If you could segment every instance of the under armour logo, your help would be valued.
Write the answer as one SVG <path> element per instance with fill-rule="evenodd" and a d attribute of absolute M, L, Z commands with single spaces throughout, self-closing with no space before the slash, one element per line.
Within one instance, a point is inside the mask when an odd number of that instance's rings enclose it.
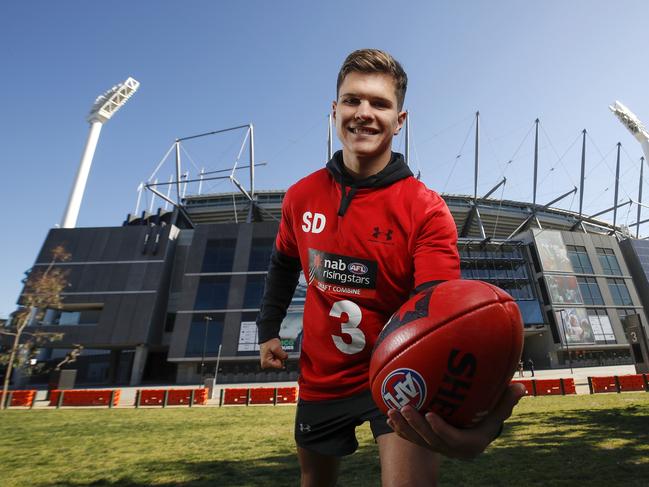
<path fill-rule="evenodd" d="M 379 227 L 374 227 L 374 232 L 373 230 L 372 236 L 377 240 L 380 236 L 384 236 L 386 241 L 388 241 L 392 240 L 392 236 L 393 230 L 389 229 L 387 231 L 383 232 L 381 231 Z"/>
<path fill-rule="evenodd" d="M 311 426 L 307 424 L 300 423 L 299 426 L 300 432 L 310 432 L 311 430 Z"/>

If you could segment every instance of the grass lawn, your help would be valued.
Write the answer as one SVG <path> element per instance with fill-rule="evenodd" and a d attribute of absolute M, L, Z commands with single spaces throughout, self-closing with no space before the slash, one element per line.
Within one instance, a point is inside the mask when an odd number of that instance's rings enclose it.
<path fill-rule="evenodd" d="M 138 409 L 26 410 L 0 410 L 0 486 L 150 486 L 298 486 L 298 469 L 292 437 L 294 406 L 262 407 Z M 509 421 L 502 436 L 480 458 L 471 462 L 444 460 L 440 485 L 453 486 L 642 486 L 649 486 L 649 393 L 626 393 L 556 397 L 524 398 Z M 356 454 L 344 459 L 339 486 L 378 486 L 380 475 L 376 450 L 368 426 L 359 428 L 360 448 Z"/>

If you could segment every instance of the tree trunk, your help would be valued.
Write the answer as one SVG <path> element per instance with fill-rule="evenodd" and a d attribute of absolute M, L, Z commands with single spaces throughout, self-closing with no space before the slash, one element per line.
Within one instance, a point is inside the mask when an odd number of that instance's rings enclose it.
<path fill-rule="evenodd" d="M 36 312 L 36 308 L 32 308 L 29 314 L 26 318 L 23 323 L 16 328 L 16 335 L 12 347 L 4 379 L 2 394 L 2 400 L 0 404 L 0 410 L 5 409 L 9 406 L 8 401 L 8 395 L 9 383 L 13 369 L 13 365 L 20 338 L 24 329 L 32 320 Z"/>
<path fill-rule="evenodd" d="M 20 336 L 22 331 L 22 327 L 17 331 L 11 351 L 4 379 L 2 394 L 2 403 L 0 409 L 5 409 L 9 406 L 8 401 L 8 395 L 9 383 L 10 379 L 13 369 L 13 363 L 19 343 Z"/>

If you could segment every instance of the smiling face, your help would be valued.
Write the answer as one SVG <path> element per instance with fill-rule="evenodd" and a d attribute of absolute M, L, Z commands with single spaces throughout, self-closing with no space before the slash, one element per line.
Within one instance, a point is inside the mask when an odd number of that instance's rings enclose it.
<path fill-rule="evenodd" d="M 333 115 L 338 136 L 343 146 L 343 158 L 345 165 L 354 176 L 366 177 L 378 172 L 390 162 L 392 138 L 397 134 L 405 122 L 406 112 L 399 112 L 394 78 L 388 74 L 351 72 L 344 79 L 339 88 L 337 101 L 333 102 Z"/>

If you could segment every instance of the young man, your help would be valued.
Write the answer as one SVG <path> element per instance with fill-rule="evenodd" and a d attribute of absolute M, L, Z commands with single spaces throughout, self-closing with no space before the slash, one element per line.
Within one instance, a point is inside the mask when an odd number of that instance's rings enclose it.
<path fill-rule="evenodd" d="M 413 293 L 442 281 L 460 278 L 456 226 L 442 198 L 414 178 L 401 155 L 391 151 L 392 139 L 404 125 L 406 113 L 402 110 L 408 78 L 399 63 L 386 52 L 366 48 L 349 54 L 338 75 L 337 96 L 332 108 L 338 136 L 343 146 L 323 168 L 296 183 L 287 191 L 258 320 L 261 367 L 281 368 L 287 356 L 279 341 L 279 330 L 302 268 L 309 283 L 304 312 L 302 347 L 300 359 L 300 398 L 297 406 L 295 435 L 302 474 L 302 486 L 335 486 L 341 457 L 356 451 L 355 427 L 368 420 L 379 449 L 383 485 L 433 485 L 436 480 L 440 454 L 467 459 L 481 453 L 496 436 L 523 391 L 512 387 L 503 397 L 495 411 L 477 427 L 466 431 L 453 428 L 431 412 L 423 416 L 408 405 L 400 411 L 390 411 L 388 419 L 380 413 L 369 394 L 368 373 L 370 356 L 379 332 L 394 311 Z"/>

